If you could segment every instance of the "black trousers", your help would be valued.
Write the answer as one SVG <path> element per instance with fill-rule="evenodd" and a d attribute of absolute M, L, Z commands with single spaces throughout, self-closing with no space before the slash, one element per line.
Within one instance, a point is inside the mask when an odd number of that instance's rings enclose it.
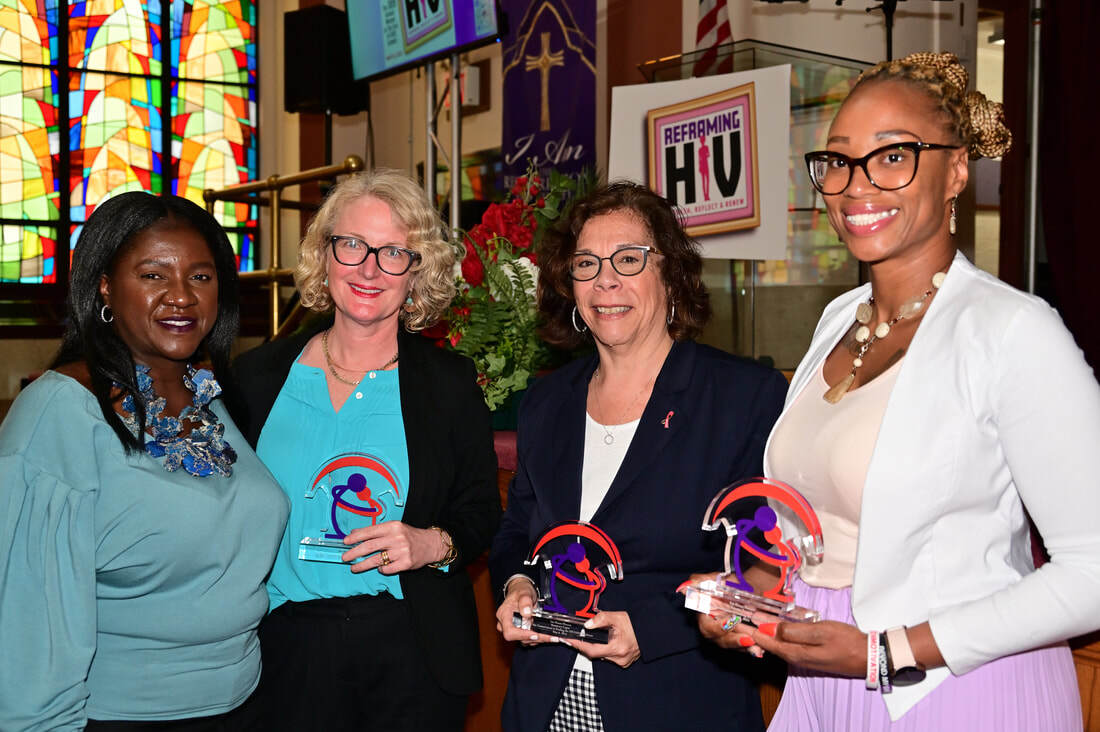
<path fill-rule="evenodd" d="M 265 730 L 384 731 L 459 731 L 463 729 L 468 697 L 446 693 L 435 681 L 424 662 L 424 654 L 415 637 L 406 602 L 387 594 L 286 603 L 267 616 L 259 628 L 264 672 L 256 695 L 263 713 L 262 726 Z"/>

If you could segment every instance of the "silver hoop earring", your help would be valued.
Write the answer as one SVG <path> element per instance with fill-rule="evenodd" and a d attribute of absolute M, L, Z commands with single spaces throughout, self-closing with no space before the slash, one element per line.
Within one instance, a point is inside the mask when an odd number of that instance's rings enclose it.
<path fill-rule="evenodd" d="M 676 311 L 675 303 L 673 301 L 671 308 L 671 312 L 666 318 L 666 324 L 671 325 L 675 319 L 675 315 Z"/>
<path fill-rule="evenodd" d="M 100 317 L 103 323 L 108 324 L 114 321 L 113 313 L 110 310 L 109 306 L 103 305 L 100 311 Z"/>
<path fill-rule="evenodd" d="M 571 317 L 573 327 L 577 332 L 582 334 L 587 332 L 588 328 L 586 324 L 582 327 L 578 326 L 577 321 L 577 307 L 574 305 Z"/>
<path fill-rule="evenodd" d="M 956 196 L 952 199 L 949 223 L 949 231 L 951 235 L 955 235 L 957 230 L 957 193 Z"/>

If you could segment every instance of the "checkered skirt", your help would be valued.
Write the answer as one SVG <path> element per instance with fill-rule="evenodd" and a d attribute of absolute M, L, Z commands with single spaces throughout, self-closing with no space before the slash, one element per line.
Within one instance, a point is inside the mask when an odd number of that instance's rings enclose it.
<path fill-rule="evenodd" d="M 548 727 L 548 732 L 603 732 L 602 720 L 595 691 L 593 673 L 574 668 L 568 680 L 567 685 Z"/>

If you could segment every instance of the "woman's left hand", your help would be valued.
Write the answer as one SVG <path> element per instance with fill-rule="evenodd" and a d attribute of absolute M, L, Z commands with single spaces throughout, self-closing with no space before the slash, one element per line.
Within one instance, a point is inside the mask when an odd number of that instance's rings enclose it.
<path fill-rule="evenodd" d="M 586 628 L 598 628 L 605 627 L 610 629 L 609 643 L 605 644 L 595 644 L 572 639 L 561 640 L 592 660 L 604 660 L 612 662 L 626 669 L 640 657 L 641 653 L 628 613 L 624 611 L 605 611 L 598 614 L 585 623 Z"/>
<path fill-rule="evenodd" d="M 350 562 L 360 557 L 367 558 L 350 566 L 352 573 L 359 573 L 377 568 L 382 574 L 390 575 L 419 568 L 442 559 L 447 554 L 439 533 L 433 529 L 418 529 L 398 521 L 389 521 L 373 526 L 356 529 L 347 535 L 345 544 L 356 544 L 342 555 L 342 561 Z"/>
<path fill-rule="evenodd" d="M 867 667 L 867 636 L 855 626 L 840 622 L 823 620 L 815 623 L 773 622 L 775 618 L 754 616 L 753 621 L 758 627 L 742 626 L 739 631 L 749 633 L 758 646 L 779 656 L 789 663 L 809 669 L 850 677 L 864 677 Z"/>

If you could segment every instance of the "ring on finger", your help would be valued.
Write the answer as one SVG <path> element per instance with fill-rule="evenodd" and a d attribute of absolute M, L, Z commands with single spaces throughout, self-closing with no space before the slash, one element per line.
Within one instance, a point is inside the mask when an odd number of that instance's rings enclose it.
<path fill-rule="evenodd" d="M 380 554 L 380 566 L 388 565 L 392 561 L 389 556 L 387 550 L 383 549 Z"/>
<path fill-rule="evenodd" d="M 733 628 L 740 623 L 741 619 L 739 615 L 734 615 L 729 618 L 724 622 L 722 626 L 722 630 L 727 632 Z"/>

